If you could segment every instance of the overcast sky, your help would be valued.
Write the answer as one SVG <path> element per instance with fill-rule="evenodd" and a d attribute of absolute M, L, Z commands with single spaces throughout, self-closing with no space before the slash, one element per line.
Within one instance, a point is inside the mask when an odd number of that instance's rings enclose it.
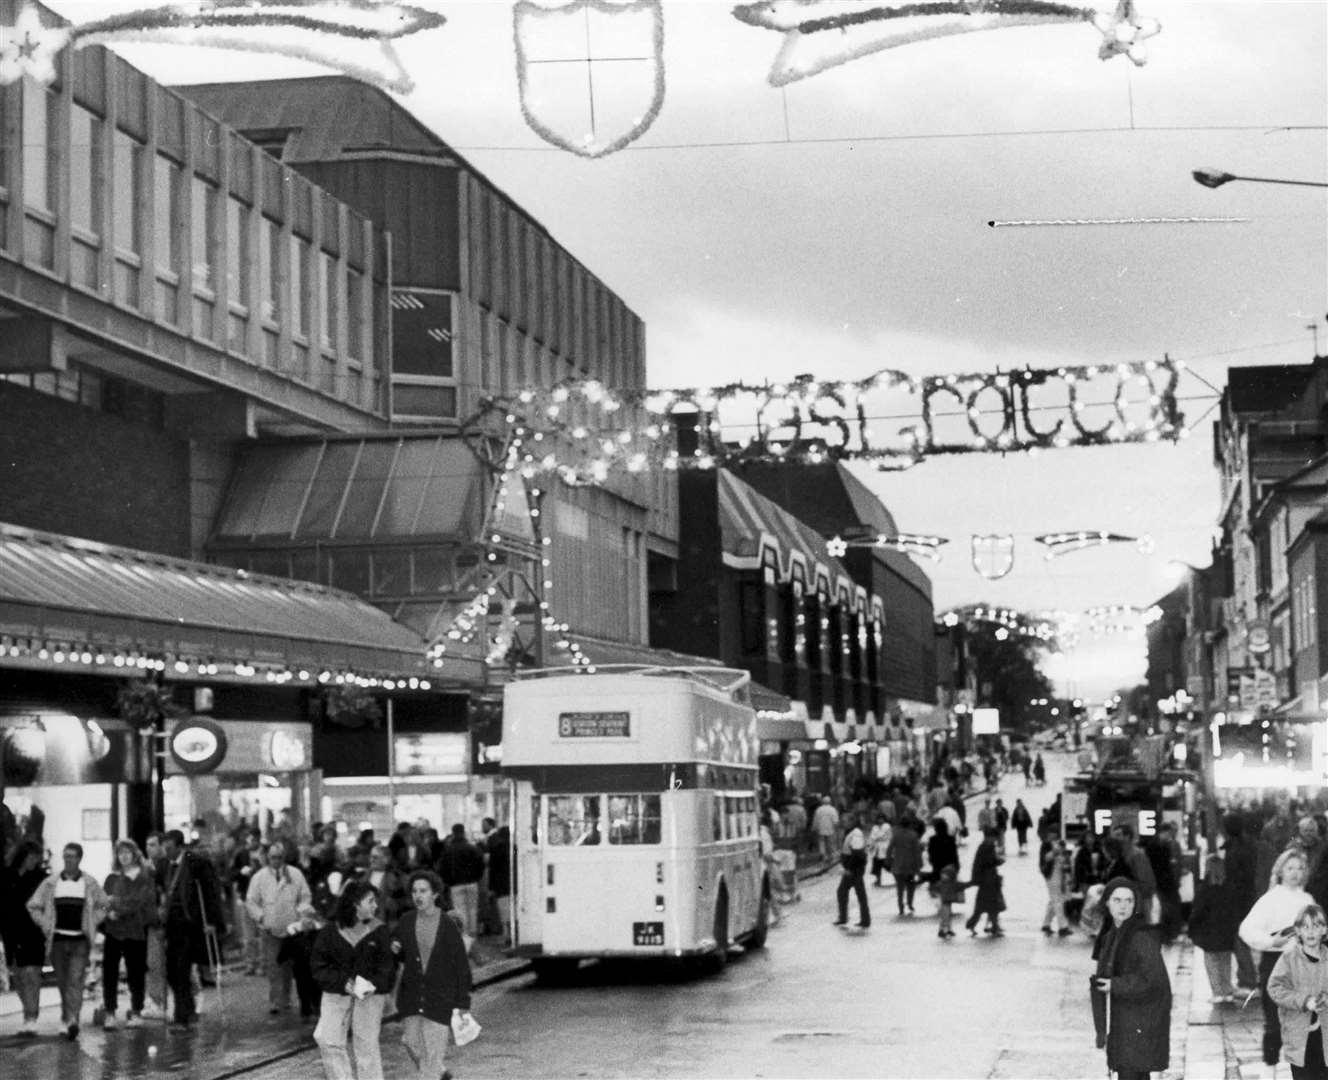
<path fill-rule="evenodd" d="M 1328 353 L 1328 201 L 1323 190 L 1244 182 L 1209 191 L 1191 180 L 1191 169 L 1210 165 L 1245 176 L 1328 180 L 1328 6 L 1320 0 L 1140 1 L 1140 14 L 1161 21 L 1144 66 L 1096 56 L 1101 36 L 1089 23 L 1011 28 L 927 41 L 872 53 L 778 89 L 767 81 L 782 35 L 732 18 L 730 3 L 664 0 L 663 106 L 652 127 L 623 151 L 591 161 L 550 145 L 528 128 L 519 103 L 512 6 L 492 0 L 420 3 L 447 16 L 446 26 L 402 40 L 397 48 L 417 87 L 402 102 L 525 207 L 646 321 L 651 386 L 702 385 L 805 373 L 855 380 L 886 366 L 914 374 L 1179 357 L 1192 366 L 1179 385 L 1188 422 L 1204 418 L 1231 366 L 1310 361 L 1314 320 Z M 1151 604 L 1175 582 L 1169 559 L 1205 565 L 1218 509 L 1209 415 L 1185 443 L 932 459 L 903 474 L 860 470 L 904 529 L 950 537 L 942 563 L 927 563 L 938 610 L 982 599 L 1024 610 Z M 178 46 L 116 46 L 133 62 L 167 83 L 258 78 L 328 71 L 300 61 Z M 1051 669 L 1065 691 L 1097 696 L 1142 677 L 1142 642 L 1089 637 Z M 596 65 L 601 128 L 649 99 L 648 64 Z M 1033 535 L 1080 528 L 1154 537 L 1157 550 L 1146 556 L 1130 545 L 1045 561 Z M 587 100 L 583 70 L 541 68 L 547 119 L 574 128 Z M 1016 567 L 1002 581 L 984 581 L 969 564 L 970 535 L 1013 533 Z M 1240 222 L 988 227 L 988 221 L 1230 217 Z M 76 22 L 150 4 L 57 1 L 50 5 Z M 650 39 L 627 36 L 599 44 L 648 56 Z M 584 23 L 567 23 L 566 45 L 580 42 Z"/>

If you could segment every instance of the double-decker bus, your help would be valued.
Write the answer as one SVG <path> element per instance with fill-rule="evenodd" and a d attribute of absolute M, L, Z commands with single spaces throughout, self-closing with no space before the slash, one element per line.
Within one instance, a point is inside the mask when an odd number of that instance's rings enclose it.
<path fill-rule="evenodd" d="M 530 957 L 537 971 L 549 975 L 575 966 L 586 957 L 703 957 L 710 967 L 722 967 L 734 945 L 764 946 L 770 917 L 771 894 L 758 837 L 758 739 L 746 672 L 727 668 L 605 665 L 594 674 L 570 673 L 565 669 L 522 672 L 504 690 L 503 772 L 514 782 L 512 830 L 516 861 L 513 954 Z"/>

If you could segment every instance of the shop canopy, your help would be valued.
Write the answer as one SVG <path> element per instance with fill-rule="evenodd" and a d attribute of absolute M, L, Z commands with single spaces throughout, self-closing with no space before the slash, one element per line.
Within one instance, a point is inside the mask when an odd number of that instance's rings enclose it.
<path fill-rule="evenodd" d="M 346 674 L 378 678 L 438 676 L 426 662 L 426 646 L 420 635 L 353 595 L 326 587 L 0 524 L 0 662 L 28 666 L 62 663 L 97 669 L 155 665 L 169 676 L 201 671 L 209 676 L 266 677 L 270 672 L 314 681 Z M 447 676 L 478 678 L 479 667 L 462 672 L 454 664 Z"/>

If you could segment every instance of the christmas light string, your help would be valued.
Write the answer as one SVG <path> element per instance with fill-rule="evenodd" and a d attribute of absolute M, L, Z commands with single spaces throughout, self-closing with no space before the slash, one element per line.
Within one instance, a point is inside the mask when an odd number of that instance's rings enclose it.
<path fill-rule="evenodd" d="M 527 388 L 514 396 L 488 399 L 488 411 L 516 416 L 533 431 L 551 437 L 542 463 L 569 483 L 602 483 L 615 468 L 637 473 L 646 469 L 713 468 L 745 463 L 865 461 L 886 469 L 908 467 L 935 455 L 981 452 L 1005 453 L 1182 439 L 1189 434 L 1177 404 L 1176 387 L 1184 363 L 1167 358 L 1156 361 L 916 377 L 890 368 L 858 380 L 826 380 L 805 374 L 784 381 L 760 384 L 736 382 L 708 388 L 612 391 L 596 380 L 567 380 L 551 388 Z M 891 430 L 868 418 L 881 413 L 879 395 L 904 395 L 917 402 L 917 423 Z M 959 437 L 941 435 L 934 406 L 937 399 L 958 401 L 968 430 Z M 1047 387 L 1058 390 L 1066 400 L 1056 405 L 1032 404 L 1032 394 Z M 1060 412 L 1053 425 L 1038 426 L 1033 413 Z M 1098 414 L 1098 424 L 1088 423 L 1089 411 Z M 984 409 L 982 402 L 993 398 L 996 405 Z"/>
<path fill-rule="evenodd" d="M 1094 547 L 1122 543 L 1132 543 L 1136 545 L 1141 554 L 1150 554 L 1156 550 L 1156 545 L 1151 536 L 1134 537 L 1102 531 L 1078 531 L 1045 534 L 1034 537 L 1035 541 L 1046 546 L 1045 559 L 1052 560 L 1079 551 Z"/>

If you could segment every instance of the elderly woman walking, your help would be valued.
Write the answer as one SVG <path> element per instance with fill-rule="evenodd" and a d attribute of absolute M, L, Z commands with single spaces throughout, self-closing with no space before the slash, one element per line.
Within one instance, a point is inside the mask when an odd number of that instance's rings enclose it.
<path fill-rule="evenodd" d="M 383 1071 L 379 1041 L 384 1009 L 393 984 L 396 966 L 387 927 L 379 918 L 379 891 L 365 881 L 350 881 L 337 900 L 333 921 L 319 929 L 311 950 L 311 972 L 322 993 L 320 1016 L 313 1038 L 320 1048 L 326 1080 L 382 1080 Z M 347 1049 L 348 1035 L 354 1052 L 354 1063 Z"/>
<path fill-rule="evenodd" d="M 1108 883 L 1102 896 L 1107 915 L 1093 951 L 1097 969 L 1089 982 L 1098 1047 L 1106 1049 L 1108 1071 L 1115 1071 L 1120 1080 L 1146 1080 L 1150 1073 L 1164 1071 L 1169 1065 L 1171 989 L 1163 958 L 1157 928 L 1146 925 L 1141 893 L 1137 882 L 1119 876 Z"/>
<path fill-rule="evenodd" d="M 433 871 L 417 870 L 409 876 L 409 893 L 414 909 L 401 918 L 392 935 L 392 950 L 404 964 L 397 995 L 397 1007 L 403 1019 L 402 1040 L 421 1080 L 436 1080 L 443 1075 L 453 1010 L 469 1015 L 472 978 L 466 950 L 458 925 L 438 907 L 444 883 Z"/>

